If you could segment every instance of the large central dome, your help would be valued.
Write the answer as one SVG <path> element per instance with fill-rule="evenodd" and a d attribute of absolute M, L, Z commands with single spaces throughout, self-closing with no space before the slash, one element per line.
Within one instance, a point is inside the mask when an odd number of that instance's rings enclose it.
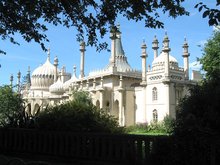
<path fill-rule="evenodd" d="M 163 51 L 158 57 L 153 60 L 152 65 L 152 70 L 159 70 L 164 69 L 165 63 L 165 54 Z M 170 67 L 174 68 L 178 68 L 178 62 L 173 56 L 169 55 L 169 61 Z"/>
<path fill-rule="evenodd" d="M 48 90 L 49 90 L 49 86 L 53 84 L 54 82 L 54 77 L 56 73 L 56 68 L 52 63 L 51 65 L 49 55 L 45 63 L 41 66 L 40 66 L 34 70 L 32 74 L 31 81 L 32 84 L 31 89 Z"/>

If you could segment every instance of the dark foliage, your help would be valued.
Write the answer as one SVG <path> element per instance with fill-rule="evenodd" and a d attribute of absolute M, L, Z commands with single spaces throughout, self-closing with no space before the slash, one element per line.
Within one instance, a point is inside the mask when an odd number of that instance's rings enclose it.
<path fill-rule="evenodd" d="M 35 120 L 35 128 L 45 130 L 69 131 L 80 132 L 95 132 L 116 133 L 121 133 L 123 130 L 123 128 L 120 128 L 116 119 L 102 111 L 102 110 L 97 109 L 96 107 L 92 105 L 82 104 L 78 102 L 72 101 L 65 103 L 57 106 L 46 109 L 46 110 L 39 113 Z"/>
<path fill-rule="evenodd" d="M 121 1 L 115 0 L 108 1 L 100 0 L 102 1 L 88 0 L 42 0 L 32 1 L 10 0 L 0 0 L 0 34 L 2 40 L 8 39 L 15 44 L 19 44 L 14 37 L 15 33 L 20 33 L 23 38 L 28 42 L 33 40 L 41 45 L 42 49 L 45 50 L 44 42 L 48 40 L 45 33 L 47 30 L 47 23 L 55 25 L 62 25 L 68 28 L 73 27 L 77 30 L 77 41 L 85 39 L 87 40 L 87 44 L 92 46 L 95 45 L 99 50 L 105 48 L 106 48 L 106 43 L 100 43 L 98 40 L 98 36 L 103 37 L 106 33 L 108 27 L 114 25 L 116 19 L 119 14 L 125 17 L 129 20 L 133 20 L 137 21 L 144 20 L 146 27 L 157 28 L 163 27 L 163 23 L 159 18 L 159 10 L 163 13 L 168 13 L 168 16 L 176 18 L 175 17 L 188 14 L 181 5 L 184 0 L 175 0 L 163 1 L 165 0 L 157 1 L 153 0 L 143 1 L 144 0 L 136 1 L 125 0 Z"/>
<path fill-rule="evenodd" d="M 0 86 L 0 126 L 8 126 L 10 125 L 15 127 L 18 126 L 19 122 L 21 122 L 21 116 L 23 116 L 24 108 L 24 103 L 20 95 L 14 91 L 13 91 L 12 87 L 8 86 Z"/>
<path fill-rule="evenodd" d="M 220 92 L 220 79 L 216 79 L 208 81 L 204 81 L 202 85 L 198 85 L 194 87 L 190 90 L 191 95 L 183 99 L 179 106 L 177 116 L 175 132 L 177 134 L 183 134 L 191 136 L 194 134 L 198 136 L 201 134 L 207 135 L 211 135 L 220 134 L 220 102 L 219 98 Z"/>
<path fill-rule="evenodd" d="M 203 13 L 202 17 L 204 18 L 208 17 L 208 21 L 209 19 L 208 24 L 211 26 L 216 26 L 220 24 L 220 10 L 218 8 L 211 8 L 207 6 L 207 5 L 202 2 L 201 2 L 197 4 L 196 4 L 195 8 L 198 8 L 198 11 L 201 12 L 203 11 Z M 220 4 L 220 0 L 216 0 L 216 7 L 218 7 Z"/>
<path fill-rule="evenodd" d="M 202 65 L 202 69 L 206 72 L 206 79 L 210 80 L 211 79 L 215 79 L 219 80 L 220 78 L 220 32 L 219 30 L 215 31 L 212 36 L 207 42 L 204 47 L 203 52 L 203 56 L 199 60 Z"/>
<path fill-rule="evenodd" d="M 10 0 L 0 0 L 0 34 L 2 40 L 9 39 L 12 44 L 19 44 L 13 36 L 18 32 L 27 42 L 34 41 L 40 44 L 43 50 L 46 50 L 44 42 L 49 41 L 45 33 L 48 29 L 47 27 L 48 23 L 56 26 L 61 25 L 68 28 L 73 27 L 77 30 L 77 41 L 85 40 L 87 41 L 87 45 L 96 46 L 97 50 L 101 50 L 107 48 L 107 43 L 103 43 L 98 40 L 99 37 L 103 38 L 108 31 L 109 26 L 114 26 L 117 16 L 121 15 L 129 20 L 140 21 L 144 21 L 147 28 L 163 28 L 164 25 L 162 20 L 160 20 L 160 14 L 167 13 L 169 17 L 175 18 L 178 16 L 187 15 L 189 14 L 181 4 L 186 0 L 171 0 L 167 1 L 163 0 L 158 1 L 152 0 L 143 1 L 143 0 L 136 1 L 126 0 L 97 1 L 93 0 L 74 0 L 76 1 L 68 0 L 44 0 L 32 1 Z M 200 2 L 195 6 L 201 13 L 204 9 L 203 18 L 208 17 L 209 21 L 208 22 L 210 26 L 219 25 L 220 15 L 219 9 L 212 9 L 202 2 Z M 219 6 L 219 0 L 216 0 L 216 6 Z M 0 49 L 0 53 L 7 53 Z"/>
<path fill-rule="evenodd" d="M 219 53 L 220 49 L 219 44 L 220 46 L 220 32 L 216 31 L 211 39 L 210 38 L 204 48 L 204 52 L 203 56 L 200 60 L 203 66 L 202 67 L 206 72 L 206 77 L 202 83 L 203 84 L 191 88 L 189 96 L 184 98 L 180 104 L 178 109 L 175 134 L 194 136 L 193 135 L 200 137 L 203 135 L 205 136 L 210 135 L 220 135 L 220 97 L 219 99 L 220 93 L 220 55 Z"/>

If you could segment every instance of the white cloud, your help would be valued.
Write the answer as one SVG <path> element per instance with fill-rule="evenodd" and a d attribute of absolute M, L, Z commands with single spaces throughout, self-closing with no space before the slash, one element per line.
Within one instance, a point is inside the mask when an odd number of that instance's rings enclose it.
<path fill-rule="evenodd" d="M 207 42 L 207 40 L 203 40 L 199 41 L 197 45 L 202 46 L 200 47 L 204 47 Z"/>
<path fill-rule="evenodd" d="M 200 70 L 202 67 L 202 63 L 201 65 L 199 61 L 195 61 L 190 63 L 189 64 L 189 68 L 193 70 Z"/>
<path fill-rule="evenodd" d="M 39 63 L 39 60 L 35 58 L 31 57 L 33 58 L 29 57 L 27 57 L 19 55 L 6 55 L 5 57 L 4 55 L 2 59 L 9 60 L 18 61 L 16 60 L 23 61 L 29 61 L 34 62 L 38 61 Z"/>
<path fill-rule="evenodd" d="M 190 12 L 190 16 L 194 16 L 198 14 L 198 12 L 196 11 L 194 12 Z"/>
<path fill-rule="evenodd" d="M 220 25 L 216 25 L 218 26 L 213 26 L 213 31 L 220 31 Z"/>

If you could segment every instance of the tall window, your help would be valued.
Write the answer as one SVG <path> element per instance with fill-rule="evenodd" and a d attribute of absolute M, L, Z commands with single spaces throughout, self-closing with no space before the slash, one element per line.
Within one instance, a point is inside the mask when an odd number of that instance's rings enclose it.
<path fill-rule="evenodd" d="M 109 113 L 110 113 L 110 102 L 108 100 L 106 103 L 106 112 Z"/>
<path fill-rule="evenodd" d="M 158 120 L 158 114 L 156 109 L 154 109 L 153 112 L 153 122 L 157 122 Z"/>
<path fill-rule="evenodd" d="M 157 88 L 155 86 L 152 90 L 152 100 L 154 101 L 158 99 L 158 97 Z"/>
<path fill-rule="evenodd" d="M 99 110 L 100 108 L 100 101 L 98 99 L 96 102 L 96 106 Z"/>

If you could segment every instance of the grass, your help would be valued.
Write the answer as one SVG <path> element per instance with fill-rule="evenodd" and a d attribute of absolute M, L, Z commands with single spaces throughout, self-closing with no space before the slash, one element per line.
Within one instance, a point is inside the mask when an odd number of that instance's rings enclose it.
<path fill-rule="evenodd" d="M 168 133 L 156 132 L 139 132 L 131 131 L 133 132 L 128 132 L 128 134 L 139 135 L 149 135 L 153 136 L 160 135 L 168 135 L 166 136 L 170 135 Z"/>

